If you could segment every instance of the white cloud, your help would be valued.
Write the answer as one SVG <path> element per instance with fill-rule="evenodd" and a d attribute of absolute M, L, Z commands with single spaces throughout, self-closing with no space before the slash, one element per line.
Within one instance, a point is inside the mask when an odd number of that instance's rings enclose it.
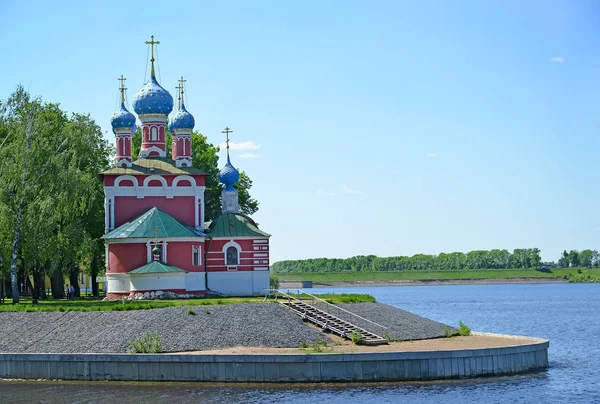
<path fill-rule="evenodd" d="M 233 150 L 259 150 L 261 146 L 257 144 L 256 144 L 252 141 L 247 141 L 245 142 L 236 143 L 234 142 L 230 142 L 230 149 Z M 226 147 L 226 143 L 222 143 L 219 145 L 221 149 L 225 149 Z"/>
<path fill-rule="evenodd" d="M 350 194 L 363 194 L 363 192 L 357 189 L 353 189 L 348 187 L 344 185 L 342 193 L 345 194 L 349 195 Z"/>
<path fill-rule="evenodd" d="M 565 62 L 565 58 L 561 56 L 557 56 L 555 57 L 551 57 L 550 60 L 551 62 L 558 63 L 563 63 Z"/>
<path fill-rule="evenodd" d="M 243 153 L 237 156 L 238 157 L 244 159 L 250 159 L 259 158 L 262 156 L 252 153 Z"/>
<path fill-rule="evenodd" d="M 428 157 L 437 157 L 440 155 L 437 153 L 429 152 L 425 155 Z"/>

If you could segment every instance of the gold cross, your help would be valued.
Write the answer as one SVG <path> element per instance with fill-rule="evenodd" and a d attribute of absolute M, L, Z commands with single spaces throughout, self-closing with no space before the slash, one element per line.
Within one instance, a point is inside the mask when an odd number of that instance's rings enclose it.
<path fill-rule="evenodd" d="M 150 44 L 151 46 L 151 76 L 154 77 L 155 77 L 154 65 L 155 58 L 154 57 L 154 45 L 157 45 L 161 43 L 158 41 L 154 41 L 154 35 L 151 35 L 151 41 L 146 41 L 145 44 Z"/>
<path fill-rule="evenodd" d="M 155 226 L 154 230 L 153 228 L 153 232 L 155 233 L 155 243 L 158 242 L 158 233 L 160 233 L 160 228 L 158 226 Z"/>
<path fill-rule="evenodd" d="M 125 100 L 124 93 L 124 91 L 128 89 L 126 87 L 125 89 L 124 83 L 126 79 L 122 74 L 120 78 L 117 79 L 122 83 L 120 83 L 121 101 L 124 105 Z"/>
<path fill-rule="evenodd" d="M 221 132 L 226 134 L 226 143 L 227 153 L 229 156 L 229 148 L 230 148 L 229 144 L 230 140 L 229 137 L 229 133 L 231 133 L 234 131 L 227 127 Z"/>
<path fill-rule="evenodd" d="M 184 83 L 188 80 L 184 80 L 183 75 L 178 81 L 180 86 L 181 102 L 183 105 L 184 103 Z"/>

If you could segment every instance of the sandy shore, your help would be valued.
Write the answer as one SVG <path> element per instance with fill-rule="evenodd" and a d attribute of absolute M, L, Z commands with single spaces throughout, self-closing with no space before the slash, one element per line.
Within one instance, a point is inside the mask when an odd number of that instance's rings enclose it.
<path fill-rule="evenodd" d="M 460 336 L 449 338 L 441 338 L 415 341 L 391 342 L 387 345 L 371 346 L 357 346 L 350 341 L 329 335 L 331 339 L 335 340 L 335 344 L 322 348 L 324 353 L 352 353 L 375 352 L 404 352 L 427 351 L 478 349 L 517 346 L 545 341 L 537 338 L 509 336 L 505 335 L 482 333 L 474 333 L 467 337 Z M 311 348 L 280 348 L 258 347 L 234 347 L 225 349 L 187 352 L 179 352 L 185 354 L 302 354 L 317 353 Z"/>
<path fill-rule="evenodd" d="M 368 286 L 403 286 L 446 285 L 467 285 L 490 284 L 531 284 L 554 283 L 568 283 L 568 280 L 560 278 L 513 278 L 495 279 L 492 278 L 488 279 L 458 279 L 436 280 L 380 280 L 370 281 L 366 280 L 354 281 L 345 281 L 321 283 L 322 282 L 313 282 L 313 288 Z M 294 288 L 297 286 L 286 286 L 288 282 L 281 282 L 280 288 Z M 298 282 L 289 282 L 290 285 L 292 284 L 296 285 Z"/>

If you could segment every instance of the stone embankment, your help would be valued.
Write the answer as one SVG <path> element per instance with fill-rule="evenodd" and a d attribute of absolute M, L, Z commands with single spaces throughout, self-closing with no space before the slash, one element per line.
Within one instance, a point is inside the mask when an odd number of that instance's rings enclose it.
<path fill-rule="evenodd" d="M 196 315 L 187 314 L 190 307 L 179 307 L 132 311 L 86 312 L 1 312 L 0 317 L 2 337 L 0 341 L 0 352 L 9 353 L 124 353 L 129 351 L 131 340 L 140 338 L 147 331 L 160 335 L 164 352 L 202 351 L 241 346 L 250 347 L 297 348 L 303 340 L 309 344 L 319 339 L 329 339 L 327 335 L 306 324 L 298 317 L 279 305 L 271 303 L 201 306 L 192 307 Z M 345 308 L 379 323 L 389 325 L 389 334 L 392 339 L 414 340 L 443 337 L 445 325 L 389 306 L 377 303 L 345 304 Z"/>

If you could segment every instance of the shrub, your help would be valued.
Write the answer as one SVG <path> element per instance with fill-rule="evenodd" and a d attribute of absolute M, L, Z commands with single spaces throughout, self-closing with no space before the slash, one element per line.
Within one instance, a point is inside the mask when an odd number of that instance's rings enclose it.
<path fill-rule="evenodd" d="M 300 348 L 301 348 L 305 349 L 309 347 L 308 343 L 304 340 L 303 339 L 300 343 Z"/>
<path fill-rule="evenodd" d="M 459 330 L 458 328 L 459 335 L 463 336 L 467 336 L 471 334 L 471 330 L 470 327 L 469 327 L 461 321 L 459 321 Z"/>
<path fill-rule="evenodd" d="M 194 310 L 190 308 L 190 309 L 187 310 L 187 314 L 190 315 L 196 315 L 196 314 L 195 310 Z"/>
<path fill-rule="evenodd" d="M 271 276 L 270 279 L 270 288 L 273 289 L 279 289 L 280 285 L 280 282 L 278 278 L 273 276 Z"/>
<path fill-rule="evenodd" d="M 444 337 L 447 338 L 452 337 L 453 334 L 452 333 L 448 327 L 444 327 L 443 332 L 444 330 Z"/>
<path fill-rule="evenodd" d="M 327 346 L 327 340 L 318 338 L 316 341 L 311 344 L 311 347 L 313 351 L 318 353 L 323 352 L 323 348 Z"/>
<path fill-rule="evenodd" d="M 130 343 L 132 347 L 129 353 L 158 353 L 162 352 L 162 342 L 158 332 L 153 337 L 147 329 L 145 333 L 141 338 L 137 340 L 131 340 Z"/>
<path fill-rule="evenodd" d="M 350 338 L 354 344 L 359 345 L 364 345 L 365 343 L 365 341 L 359 329 L 357 328 L 350 334 Z"/>

